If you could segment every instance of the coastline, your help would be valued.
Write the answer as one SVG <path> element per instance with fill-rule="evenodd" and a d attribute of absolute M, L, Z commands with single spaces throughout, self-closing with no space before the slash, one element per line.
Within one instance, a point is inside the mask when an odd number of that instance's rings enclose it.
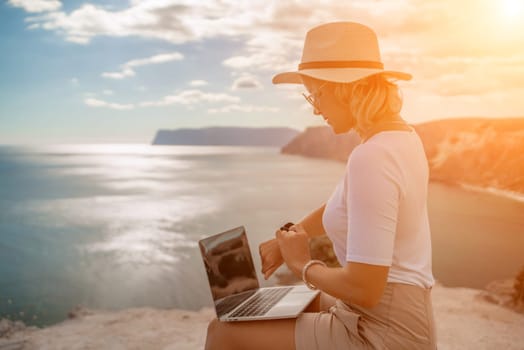
<path fill-rule="evenodd" d="M 67 325 L 67 329 L 80 333 L 69 334 L 64 327 L 59 333 L 47 332 L 40 336 L 27 329 L 22 332 L 15 332 L 20 334 L 27 332 L 38 339 L 42 339 L 38 346 L 29 344 L 23 349 L 54 349 L 58 348 L 71 349 L 88 349 L 97 347 L 90 347 L 94 339 L 100 336 L 99 348 L 135 348 L 135 342 L 141 346 L 136 345 L 137 349 L 159 348 L 166 349 L 193 349 L 201 347 L 205 334 L 207 323 L 213 316 L 213 309 L 203 309 L 197 312 L 188 311 L 177 309 L 152 309 L 148 308 L 142 309 L 129 308 L 119 311 L 89 310 L 79 310 L 71 319 L 57 325 L 57 327 Z M 454 182 L 437 181 L 433 183 L 441 183 L 459 189 L 481 193 L 486 195 L 474 195 L 468 197 L 476 197 L 465 203 L 484 203 L 484 198 L 489 202 L 495 202 L 487 208 L 490 210 L 500 204 L 508 204 L 510 200 L 502 200 L 512 196 L 515 192 L 473 186 Z M 489 320 L 493 317 L 487 310 L 486 313 L 474 314 L 476 318 L 466 319 L 465 326 L 459 323 L 454 326 L 458 329 L 462 327 L 468 327 L 464 332 L 470 332 L 468 323 L 476 324 L 478 317 Z M 508 348 L 507 344 L 493 343 L 492 337 L 498 336 L 495 332 L 487 331 L 487 342 L 493 347 Z M 3 341 L 16 341 L 16 339 L 2 338 L 2 324 L 0 324 L 0 349 L 4 350 L 20 348 L 18 347 L 5 347 Z M 476 245 L 472 250 L 474 255 L 479 256 L 488 262 L 487 255 L 478 252 Z M 468 343 L 460 343 L 459 345 L 452 344 L 446 348 L 469 348 Z M 94 328 L 102 328 L 107 326 L 113 333 L 100 333 Z M 60 339 L 50 339 L 51 337 L 67 339 L 71 337 L 71 342 L 65 345 L 59 343 Z M 447 239 L 443 245 L 447 255 L 451 249 L 458 246 L 451 247 Z M 112 341 L 111 336 L 119 338 L 119 341 L 126 341 L 129 337 L 129 343 L 124 344 Z M 474 238 L 489 246 L 486 240 L 475 234 Z M 450 290 L 456 292 L 459 297 L 461 288 L 445 288 Z M 166 338 L 162 343 L 155 343 L 155 337 Z M 508 250 L 498 248 L 507 259 Z M 86 323 L 90 317 L 96 317 L 97 322 Z M 464 299 L 463 304 L 473 303 L 473 299 Z M 508 316 L 508 323 L 519 322 Z M 478 293 L 482 286 L 474 286 L 474 291 Z M 448 200 L 444 208 L 448 210 L 451 206 Z M 156 333 L 155 329 L 164 329 L 162 334 Z M 69 322 L 75 322 L 79 328 L 74 328 Z M 54 325 L 40 330 L 55 329 Z M 477 265 L 474 260 L 470 260 L 470 265 Z M 505 240 L 513 242 L 514 247 L 520 247 L 512 240 Z M 518 214 L 522 206 L 516 205 Z M 514 231 L 518 234 L 522 233 L 520 228 Z M 477 219 L 481 222 L 482 215 L 477 215 Z M 150 332 L 152 337 L 148 338 L 145 333 Z M 24 338 L 20 338 L 22 343 L 28 343 Z M 484 328 L 477 332 L 484 335 Z M 524 196 L 518 192 L 516 195 L 520 198 Z M 499 233 L 504 234 L 504 229 L 500 229 Z M 522 338 L 516 339 L 523 344 Z M 500 239 L 500 235 L 491 235 Z M 503 261 L 498 261 L 497 265 L 501 265 Z M 509 335 L 509 339 L 514 339 L 513 335 Z M 452 222 L 458 222 L 458 220 L 448 220 Z M 497 223 L 497 217 L 492 221 Z M 486 275 L 486 269 L 481 274 Z M 168 313 L 169 317 L 165 316 L 164 312 Z M 448 314 L 443 319 L 447 321 Z M 444 348 L 450 344 L 444 343 Z M 499 200 L 491 200 L 496 198 L 502 198 Z M 463 208 L 470 208 L 467 204 Z M 41 332 L 38 328 L 34 332 Z M 457 309 L 460 314 L 462 309 Z M 111 328 L 114 323 L 116 328 Z M 524 201 L 517 199 L 520 203 Z M 520 219 L 518 222 L 522 227 Z M 170 343 L 176 341 L 175 345 Z M 501 212 L 506 212 L 501 208 Z M 445 223 L 443 219 L 440 223 Z M 480 295 L 475 295 L 476 299 Z M 463 259 L 464 255 L 459 256 Z"/>
<path fill-rule="evenodd" d="M 500 189 L 493 187 L 483 187 L 469 184 L 465 183 L 459 183 L 456 185 L 466 190 L 476 192 L 485 193 L 514 200 L 520 202 L 524 203 L 524 193 L 513 191 Z"/>
<path fill-rule="evenodd" d="M 214 310 L 210 308 L 204 308 L 199 311 L 190 311 L 175 309 L 134 308 L 116 311 L 77 309 L 72 318 L 55 325 L 40 329 L 32 327 L 17 331 L 9 337 L 0 338 L 0 349 L 22 349 L 26 350 L 39 349 L 146 349 L 183 350 L 203 349 L 208 322 L 215 317 Z M 437 328 L 439 349 L 507 349 L 512 350 L 523 349 L 524 339 L 524 315 L 488 301 L 482 295 L 483 291 L 469 288 L 449 288 L 438 284 L 433 288 L 432 296 Z"/>

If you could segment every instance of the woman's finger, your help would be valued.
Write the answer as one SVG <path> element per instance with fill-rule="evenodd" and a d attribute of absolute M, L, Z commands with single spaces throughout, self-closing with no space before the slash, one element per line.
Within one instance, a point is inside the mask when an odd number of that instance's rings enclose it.
<path fill-rule="evenodd" d="M 266 280 L 281 266 L 279 265 L 277 266 L 275 266 L 265 272 L 264 273 L 264 277 Z"/>
<path fill-rule="evenodd" d="M 300 224 L 296 224 L 292 226 L 288 229 L 291 231 L 302 233 L 305 233 L 305 231 L 304 227 Z"/>
<path fill-rule="evenodd" d="M 264 279 L 266 280 L 270 278 L 272 274 L 277 270 L 275 269 L 271 269 L 273 270 L 266 271 L 264 274 Z"/>
<path fill-rule="evenodd" d="M 264 274 L 271 270 L 276 268 L 277 267 L 276 264 L 272 264 L 270 265 L 269 265 L 265 267 L 262 269 L 262 273 L 264 273 Z"/>
<path fill-rule="evenodd" d="M 283 261 L 282 257 L 280 255 L 272 254 L 270 256 L 266 256 L 262 258 L 262 267 L 264 268 L 268 266 L 272 266 L 277 264 L 281 264 Z"/>
<path fill-rule="evenodd" d="M 263 268 L 262 271 L 261 271 L 265 278 L 266 279 L 270 277 L 283 263 L 283 261 L 278 263 L 272 264 Z"/>
<path fill-rule="evenodd" d="M 279 241 L 283 239 L 286 233 L 287 235 L 288 231 L 277 230 L 276 233 L 276 237 L 277 241 Z"/>

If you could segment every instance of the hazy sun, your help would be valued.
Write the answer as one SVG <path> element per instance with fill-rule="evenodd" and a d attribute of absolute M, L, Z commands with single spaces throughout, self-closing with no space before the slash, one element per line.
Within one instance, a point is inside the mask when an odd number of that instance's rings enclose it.
<path fill-rule="evenodd" d="M 522 18 L 521 16 L 523 12 L 524 6 L 524 1 L 522 0 L 504 0 L 500 2 L 501 9 L 505 17 L 505 18 L 510 19 Z"/>

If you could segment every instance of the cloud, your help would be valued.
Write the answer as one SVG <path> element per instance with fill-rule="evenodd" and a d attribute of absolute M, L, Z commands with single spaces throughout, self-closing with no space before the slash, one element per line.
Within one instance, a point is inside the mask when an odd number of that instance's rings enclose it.
<path fill-rule="evenodd" d="M 134 105 L 132 104 L 121 104 L 111 103 L 101 100 L 93 98 L 87 98 L 83 100 L 85 104 L 91 107 L 97 107 L 108 108 L 118 110 L 127 110 L 134 109 Z"/>
<path fill-rule="evenodd" d="M 274 113 L 279 111 L 280 109 L 276 107 L 262 106 L 258 106 L 246 104 L 244 105 L 234 104 L 230 104 L 232 105 L 228 105 L 218 108 L 212 108 L 208 109 L 208 113 L 213 114 L 221 113 L 242 112 L 248 113 L 253 112 L 267 112 Z"/>
<path fill-rule="evenodd" d="M 195 89 L 190 90 L 185 90 L 175 94 L 166 96 L 157 101 L 147 101 L 135 104 L 122 104 L 112 103 L 95 98 L 94 99 L 95 94 L 85 94 L 84 103 L 91 107 L 102 107 L 120 110 L 127 110 L 134 109 L 137 107 L 161 107 L 173 105 L 183 105 L 188 108 L 192 108 L 201 103 L 236 103 L 240 101 L 239 97 L 230 95 L 223 93 L 213 93 L 205 92 Z M 104 90 L 102 94 L 109 95 L 113 95 L 113 90 Z"/>
<path fill-rule="evenodd" d="M 271 72 L 287 70 L 295 70 L 298 64 L 298 56 L 302 49 L 302 39 L 293 39 L 282 37 L 278 37 L 278 33 L 269 32 L 271 33 L 261 33 L 259 37 L 247 41 L 243 53 L 232 56 L 224 60 L 222 64 L 227 67 L 237 70 L 250 71 L 260 71 Z M 290 57 L 295 55 L 295 59 Z"/>
<path fill-rule="evenodd" d="M 75 77 L 74 77 L 70 79 L 71 84 L 74 86 L 78 86 L 79 84 L 79 79 Z"/>
<path fill-rule="evenodd" d="M 103 72 L 101 76 L 105 78 L 114 79 L 118 79 L 118 80 L 133 76 L 136 74 L 134 70 L 130 69 L 123 69 L 119 72 Z"/>
<path fill-rule="evenodd" d="M 89 43 L 94 37 L 101 36 L 121 37 L 132 36 L 154 39 L 158 39 L 177 44 L 225 35 L 230 36 L 238 34 L 238 27 L 244 26 L 252 22 L 253 13 L 249 11 L 239 12 L 241 6 L 246 9 L 252 8 L 251 4 L 238 5 L 233 2 L 219 2 L 211 0 L 202 0 L 197 2 L 190 0 L 147 0 L 143 1 L 132 1 L 130 7 L 122 10 L 113 11 L 88 3 L 68 13 L 64 12 L 55 12 L 29 18 L 28 22 L 33 23 L 32 28 L 39 28 L 55 31 L 65 36 L 67 41 L 83 44 Z"/>
<path fill-rule="evenodd" d="M 429 57 L 421 62 L 415 62 L 413 66 L 416 73 L 415 78 L 415 82 L 418 88 L 427 91 L 443 96 L 474 95 L 481 95 L 493 92 L 502 91 L 508 91 L 521 88 L 524 80 L 524 54 L 505 57 L 494 56 L 490 57 Z"/>
<path fill-rule="evenodd" d="M 55 11 L 59 9 L 62 5 L 60 1 L 54 0 L 8 0 L 8 4 L 14 7 L 22 8 L 27 12 L 33 13 L 37 13 L 49 11 Z"/>
<path fill-rule="evenodd" d="M 244 74 L 235 80 L 232 85 L 232 90 L 249 89 L 261 89 L 262 85 L 255 76 L 247 74 Z"/>
<path fill-rule="evenodd" d="M 239 102 L 240 98 L 239 97 L 226 94 L 222 93 L 209 93 L 196 89 L 190 90 L 185 90 L 176 94 L 165 96 L 162 100 L 156 101 L 149 101 L 140 103 L 140 107 L 162 106 L 166 106 L 175 104 L 186 105 L 193 105 L 201 103 L 221 103 L 219 102 L 232 103 Z"/>
<path fill-rule="evenodd" d="M 504 57 L 521 57 L 524 53 L 524 21 L 509 21 L 498 1 L 413 0 L 377 1 L 357 0 L 349 2 L 326 0 L 319 7 L 317 1 L 307 0 L 303 1 L 281 0 L 268 1 L 206 0 L 131 0 L 127 8 L 114 10 L 87 3 L 69 12 L 57 9 L 27 18 L 29 28 L 53 31 L 72 42 L 86 44 L 96 37 L 135 37 L 160 40 L 176 44 L 203 42 L 210 39 L 230 40 L 239 43 L 222 62 L 223 66 L 233 71 L 271 76 L 275 72 L 296 69 L 299 60 L 306 31 L 319 23 L 340 20 L 351 20 L 370 25 L 378 33 L 382 56 L 386 68 L 411 72 L 415 78 L 412 84 L 444 94 L 470 93 L 502 88 L 507 81 L 513 86 L 516 82 L 507 71 L 524 64 L 523 59 L 514 64 L 503 60 Z M 134 75 L 136 66 L 123 64 L 119 71 L 103 73 L 106 78 L 123 79 Z M 488 57 L 507 68 L 486 66 L 481 59 Z M 9 0 L 10 5 L 22 7 L 21 0 Z M 470 61 L 464 71 L 458 70 L 462 65 L 459 60 Z M 487 67 L 483 82 L 478 72 Z M 449 84 L 454 84 L 452 89 L 440 89 Z M 464 73 L 464 79 L 458 78 Z"/>
<path fill-rule="evenodd" d="M 193 80 L 191 81 L 190 81 L 189 85 L 193 87 L 198 87 L 205 86 L 209 84 L 207 81 L 203 80 Z"/>
<path fill-rule="evenodd" d="M 157 55 L 146 58 L 132 60 L 125 63 L 121 66 L 121 71 L 117 72 L 106 72 L 102 73 L 102 77 L 113 79 L 122 79 L 133 76 L 136 74 L 133 68 L 136 67 L 148 65 L 157 64 L 173 61 L 182 60 L 184 57 L 182 53 L 176 52 L 170 53 Z"/>
<path fill-rule="evenodd" d="M 148 58 L 142 59 L 138 59 L 130 61 L 126 63 L 125 62 L 125 66 L 130 67 L 134 67 L 146 65 L 163 63 L 175 60 L 182 60 L 184 56 L 181 53 L 177 52 L 172 52 L 174 53 L 161 54 L 153 56 Z"/>

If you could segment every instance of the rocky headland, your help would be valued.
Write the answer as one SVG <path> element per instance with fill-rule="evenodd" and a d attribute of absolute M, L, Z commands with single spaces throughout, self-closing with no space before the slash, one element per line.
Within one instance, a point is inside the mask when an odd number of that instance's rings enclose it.
<path fill-rule="evenodd" d="M 430 169 L 430 180 L 471 187 L 499 191 L 524 197 L 524 118 L 454 118 L 434 121 L 413 125 L 424 145 Z M 283 153 L 345 161 L 351 152 L 360 142 L 358 135 L 352 132 L 340 135 L 333 134 L 330 127 L 310 127 L 281 149 Z"/>
<path fill-rule="evenodd" d="M 226 146 L 251 146 L 274 147 L 282 147 L 299 134 L 299 131 L 290 128 L 274 127 L 258 128 L 236 127 L 207 127 L 209 128 L 183 129 L 178 129 L 170 130 L 162 129 L 158 130 L 152 142 L 153 145 L 203 145 Z"/>

